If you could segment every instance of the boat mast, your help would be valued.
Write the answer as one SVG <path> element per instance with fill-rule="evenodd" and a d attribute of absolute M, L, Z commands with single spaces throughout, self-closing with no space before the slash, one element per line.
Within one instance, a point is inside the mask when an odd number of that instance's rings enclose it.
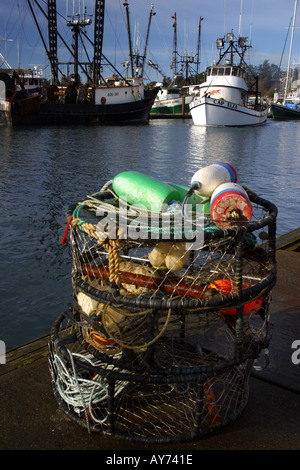
<path fill-rule="evenodd" d="M 219 59 L 216 65 L 221 64 L 223 58 L 229 54 L 230 54 L 230 65 L 234 66 L 234 54 L 237 54 L 240 58 L 240 62 L 239 67 L 243 67 L 247 64 L 245 64 L 244 56 L 247 49 L 252 46 L 247 45 L 247 37 L 240 37 L 236 41 L 232 30 L 230 33 L 227 33 L 225 38 L 219 38 L 216 43 L 217 47 L 220 51 Z M 228 48 L 223 51 L 221 50 L 225 47 L 225 43 L 228 43 Z"/>
<path fill-rule="evenodd" d="M 132 51 L 132 47 L 131 34 L 130 25 L 129 8 L 128 1 L 126 0 L 125 1 L 123 5 L 124 6 L 125 6 L 126 11 L 127 23 L 127 27 L 129 46 L 129 54 L 130 56 L 131 72 L 133 78 L 135 76 L 134 71 L 133 55 Z"/>
<path fill-rule="evenodd" d="M 150 14 L 149 15 L 148 26 L 147 30 L 145 43 L 144 50 L 142 58 L 141 71 L 140 75 L 142 78 L 144 74 L 144 70 L 146 55 L 147 47 L 148 43 L 150 28 L 152 17 L 153 16 L 157 15 L 155 14 L 157 13 L 153 12 L 153 4 L 151 4 Z"/>
<path fill-rule="evenodd" d="M 51 66 L 51 68 L 52 78 L 55 74 L 55 70 L 58 66 L 54 61 L 53 56 L 48 49 L 42 33 L 38 22 L 30 0 L 27 0 L 30 10 L 37 28 L 41 39 L 48 58 Z M 35 2 L 40 9 L 41 9 L 43 14 L 48 18 L 44 11 L 41 8 L 39 4 L 35 1 Z"/>
<path fill-rule="evenodd" d="M 174 68 L 174 77 L 176 77 L 177 73 L 177 20 L 176 11 L 172 17 L 174 20 L 173 26 L 174 30 L 173 39 L 173 59 L 171 68 L 175 67 Z"/>
<path fill-rule="evenodd" d="M 101 74 L 100 72 L 101 70 L 102 49 L 104 28 L 104 18 L 105 0 L 95 0 L 95 15 L 94 38 L 94 51 L 93 68 L 93 72 L 94 86 L 98 85 L 100 80 Z"/>
<path fill-rule="evenodd" d="M 83 14 L 77 13 L 73 14 L 70 20 L 67 20 L 67 26 L 71 27 L 71 31 L 73 32 L 73 38 L 74 42 L 73 46 L 74 68 L 74 75 L 75 85 L 78 86 L 80 82 L 79 69 L 79 61 L 78 56 L 79 50 L 78 46 L 79 42 L 79 36 L 81 36 L 81 31 L 87 26 L 91 24 L 92 20 L 86 16 L 86 12 L 84 10 Z M 51 18 L 49 18 L 49 22 L 51 22 Z M 50 1 L 56 1 L 54 0 L 47 0 Z"/>
<path fill-rule="evenodd" d="M 47 0 L 52 3 L 51 8 L 51 17 L 45 12 L 37 0 L 32 0 L 40 10 L 47 20 L 49 25 L 51 22 L 51 27 L 48 26 L 48 33 L 50 28 L 53 34 L 51 38 L 51 42 L 52 52 L 55 52 L 55 43 L 54 32 L 58 36 L 74 59 L 74 70 L 75 78 L 79 78 L 78 71 L 79 66 L 85 75 L 90 83 L 91 79 L 81 63 L 78 60 L 78 56 L 76 52 L 71 49 L 57 29 L 57 26 L 55 25 L 56 17 L 56 0 Z M 74 30 L 75 37 L 75 49 L 77 48 L 78 53 L 78 45 L 76 47 L 76 42 L 78 39 L 78 35 L 82 33 L 81 28 L 85 29 L 84 28 L 86 25 L 91 24 L 91 19 L 88 19 L 85 14 L 81 18 L 80 15 L 73 15 L 72 20 L 71 19 L 69 26 L 76 27 L 76 30 Z M 53 56 L 48 49 L 32 6 L 31 4 L 31 0 L 26 0 L 29 6 L 38 30 L 45 49 L 48 57 L 51 64 L 51 68 L 54 72 L 59 69 L 59 63 L 54 61 Z M 77 67 L 77 73 L 75 72 Z"/>
<path fill-rule="evenodd" d="M 294 8 L 293 21 L 291 39 L 290 48 L 289 52 L 288 67 L 287 72 L 285 89 L 284 98 L 284 103 L 285 105 L 286 101 L 288 86 L 290 71 L 291 53 L 292 55 L 293 42 L 295 25 L 296 15 L 297 10 L 297 6 L 298 0 L 295 0 Z"/>
<path fill-rule="evenodd" d="M 196 73 L 198 76 L 199 72 L 200 62 L 201 42 L 201 24 L 204 18 L 203 19 L 200 15 L 198 30 L 198 38 L 197 47 L 197 51 L 196 58 L 197 56 L 196 65 Z"/>
<path fill-rule="evenodd" d="M 48 0 L 48 19 L 49 17 L 48 26 L 48 30 L 49 52 L 50 59 L 52 78 L 52 83 L 58 85 L 58 68 L 57 45 L 57 19 L 56 4 L 56 0 Z"/>
<path fill-rule="evenodd" d="M 183 74 L 184 69 L 185 71 L 185 83 L 187 84 L 189 80 L 189 72 L 191 64 L 196 64 L 196 75 L 200 74 L 199 73 L 200 61 L 201 39 L 201 25 L 204 18 L 200 17 L 199 21 L 198 34 L 198 40 L 196 54 L 194 55 L 189 55 L 186 50 L 184 55 L 180 55 L 177 50 L 177 17 L 176 13 L 171 17 L 174 19 L 173 26 L 174 30 L 173 41 L 173 55 L 172 60 L 171 69 L 174 69 L 173 80 L 177 79 L 177 64 L 181 64 L 181 68 L 179 72 L 179 75 Z"/>

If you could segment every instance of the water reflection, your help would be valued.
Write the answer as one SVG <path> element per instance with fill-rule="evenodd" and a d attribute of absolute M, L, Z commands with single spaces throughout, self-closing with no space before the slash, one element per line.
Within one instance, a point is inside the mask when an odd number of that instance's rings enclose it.
<path fill-rule="evenodd" d="M 201 167 L 219 161 L 231 163 L 237 170 L 239 182 L 246 185 L 263 197 L 275 203 L 279 207 L 278 234 L 283 233 L 299 226 L 300 146 L 299 122 L 280 123 L 269 120 L 265 126 L 250 128 L 204 128 L 193 126 L 192 121 L 154 120 L 145 126 L 82 126 L 74 128 L 69 126 L 29 129 L 0 126 L 1 151 L 0 203 L 2 219 L 0 249 L 2 274 L 1 293 L 0 337 L 10 348 L 49 331 L 54 320 L 71 300 L 70 271 L 71 267 L 70 250 L 68 246 L 62 247 L 60 243 L 66 224 L 65 212 L 69 204 L 79 201 L 100 189 L 104 183 L 121 171 L 130 170 L 140 171 L 161 180 L 189 185 L 191 177 Z"/>

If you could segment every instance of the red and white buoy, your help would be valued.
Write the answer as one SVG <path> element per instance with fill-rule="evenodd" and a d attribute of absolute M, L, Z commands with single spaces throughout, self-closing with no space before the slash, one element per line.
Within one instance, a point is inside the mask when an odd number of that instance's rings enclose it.
<path fill-rule="evenodd" d="M 224 183 L 217 187 L 212 194 L 210 205 L 211 216 L 215 224 L 222 229 L 227 229 L 235 225 L 245 225 L 252 219 L 252 206 L 246 191 L 239 185 L 235 183 Z"/>
<path fill-rule="evenodd" d="M 237 183 L 237 173 L 233 166 L 227 163 L 215 163 L 199 170 L 194 174 L 191 180 L 191 184 L 199 183 L 199 188 L 195 190 L 195 193 L 205 197 L 210 197 L 215 189 L 219 186 L 224 183 L 230 182 Z"/>

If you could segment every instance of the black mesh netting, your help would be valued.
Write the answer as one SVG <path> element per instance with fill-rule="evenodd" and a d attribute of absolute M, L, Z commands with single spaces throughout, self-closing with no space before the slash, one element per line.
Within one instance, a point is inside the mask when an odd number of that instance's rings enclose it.
<path fill-rule="evenodd" d="M 120 207 L 118 199 L 111 191 L 106 189 L 71 208 L 68 214 L 71 226 L 73 306 L 61 315 L 54 324 L 49 345 L 51 370 L 55 395 L 61 407 L 70 416 L 89 430 L 126 439 L 154 442 L 166 442 L 196 439 L 233 421 L 244 409 L 248 396 L 248 381 L 253 362 L 267 349 L 270 338 L 269 309 L 270 293 L 276 281 L 275 244 L 277 207 L 248 191 L 254 214 L 249 224 L 231 221 L 225 230 L 219 229 L 206 213 L 203 217 L 201 243 L 192 243 L 193 222 L 186 231 L 173 214 L 156 214 L 154 225 L 150 220 L 149 214 L 136 208 Z"/>

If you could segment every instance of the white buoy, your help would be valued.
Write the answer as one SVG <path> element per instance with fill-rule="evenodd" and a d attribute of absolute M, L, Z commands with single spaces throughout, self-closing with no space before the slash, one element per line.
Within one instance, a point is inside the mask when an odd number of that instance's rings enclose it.
<path fill-rule="evenodd" d="M 203 168 L 197 171 L 193 176 L 191 180 L 191 184 L 199 183 L 200 187 L 194 191 L 201 196 L 210 197 L 214 191 L 217 187 L 224 183 L 231 182 L 236 183 L 237 179 L 237 175 L 236 171 L 233 166 L 227 163 L 216 163 Z"/>
<path fill-rule="evenodd" d="M 239 185 L 235 183 L 224 183 L 216 188 L 211 197 L 211 201 L 210 205 L 211 209 L 211 216 L 215 224 L 222 229 L 227 229 L 235 225 L 245 225 L 252 219 L 252 206 L 246 191 Z"/>

